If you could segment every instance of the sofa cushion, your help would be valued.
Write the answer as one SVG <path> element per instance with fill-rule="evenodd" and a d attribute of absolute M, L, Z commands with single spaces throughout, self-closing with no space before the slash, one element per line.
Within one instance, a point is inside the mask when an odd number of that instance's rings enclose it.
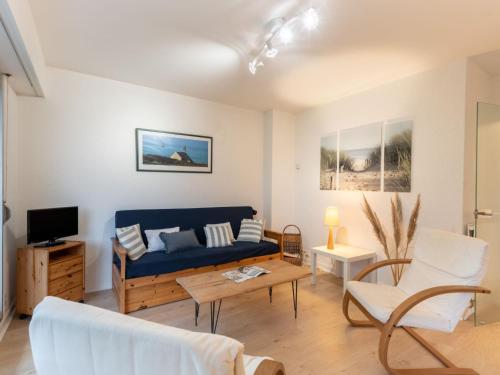
<path fill-rule="evenodd" d="M 249 206 L 237 206 L 235 207 L 219 207 L 197 208 L 169 209 L 155 209 L 125 210 L 117 211 L 115 215 L 115 227 L 118 228 L 136 224 L 140 224 L 140 228 L 142 232 L 143 238 L 147 245 L 146 237 L 143 230 L 150 229 L 157 229 L 175 227 L 179 226 L 181 230 L 187 230 L 193 228 L 201 244 L 206 244 L 206 240 L 204 231 L 204 227 L 208 224 L 230 222 L 235 237 L 239 234 L 240 226 L 243 219 L 253 219 L 253 208 Z"/>
<path fill-rule="evenodd" d="M 201 247 L 193 229 L 189 230 L 171 233 L 166 233 L 164 232 L 160 233 L 160 238 L 163 242 L 165 246 L 165 252 L 168 254 L 182 250 L 193 248 Z"/>
<path fill-rule="evenodd" d="M 228 231 L 230 237 L 230 241 L 232 242 L 236 241 L 235 240 L 233 232 L 231 225 L 231 223 L 227 222 L 223 223 L 213 224 L 207 224 L 206 227 L 214 227 L 221 226 L 221 225 L 226 227 Z"/>
<path fill-rule="evenodd" d="M 236 241 L 239 242 L 243 241 L 244 242 L 248 241 L 249 242 L 254 242 L 258 243 L 263 237 L 264 226 L 264 222 L 261 220 L 243 219 L 241 223 L 240 230 L 238 237 Z"/>
<path fill-rule="evenodd" d="M 173 227 L 175 228 L 152 229 L 146 230 L 144 231 L 146 236 L 148 245 L 147 252 L 165 250 L 165 245 L 160 238 L 160 233 L 175 233 L 180 231 L 180 227 Z"/>
<path fill-rule="evenodd" d="M 142 238 L 139 223 L 131 226 L 125 227 L 116 228 L 116 235 L 121 245 L 126 249 L 128 257 L 132 260 L 137 260 L 147 251 Z"/>
<path fill-rule="evenodd" d="M 206 243 L 206 247 L 209 248 L 231 246 L 233 241 L 231 240 L 231 236 L 228 228 L 230 227 L 225 224 L 219 225 L 208 225 L 204 228 L 207 242 Z"/>
<path fill-rule="evenodd" d="M 146 254 L 136 261 L 131 261 L 127 259 L 126 274 L 127 279 L 145 276 L 164 274 L 187 269 L 213 265 L 217 265 L 249 258 L 274 254 L 279 252 L 279 248 L 276 244 L 266 241 L 261 241 L 260 243 L 242 242 L 238 242 L 231 246 L 207 249 L 208 248 L 200 248 L 186 249 L 182 251 L 170 254 L 163 252 L 151 252 Z M 114 263 L 120 268 L 120 259 L 114 254 Z"/>

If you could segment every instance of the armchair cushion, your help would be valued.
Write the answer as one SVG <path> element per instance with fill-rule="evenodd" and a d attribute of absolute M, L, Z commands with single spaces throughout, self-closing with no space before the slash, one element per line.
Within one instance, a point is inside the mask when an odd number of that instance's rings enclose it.
<path fill-rule="evenodd" d="M 432 287 L 450 285 L 459 285 L 478 286 L 483 278 L 486 271 L 486 258 L 487 244 L 481 240 L 453 233 L 430 229 L 422 229 L 417 235 L 414 257 L 413 261 L 406 269 L 397 287 L 408 295 L 412 295 Z M 458 321 L 467 307 L 470 300 L 471 295 L 466 293 L 455 293 L 433 297 L 421 303 L 428 308 L 448 317 L 453 321 Z"/>
<path fill-rule="evenodd" d="M 399 288 L 394 286 L 379 284 L 375 284 L 357 281 L 349 281 L 347 284 L 347 289 L 351 294 L 371 315 L 382 323 L 386 323 L 389 319 L 393 311 L 405 300 L 411 296 Z M 416 306 L 412 309 L 399 321 L 398 326 L 408 326 L 447 332 L 453 331 L 459 319 L 437 313 L 423 303 Z"/>
<path fill-rule="evenodd" d="M 487 248 L 487 243 L 482 240 L 450 232 L 433 229 L 424 229 L 419 230 L 415 243 L 415 250 L 413 258 L 460 278 L 476 280 L 481 279 L 484 275 L 486 262 L 485 259 Z"/>
<path fill-rule="evenodd" d="M 478 286 L 483 278 L 486 271 L 486 262 L 487 244 L 481 240 L 460 235 L 431 229 L 423 229 L 418 233 L 413 261 L 407 268 L 397 286 L 380 285 L 354 281 L 347 283 L 347 289 L 356 300 L 374 317 L 382 323 L 386 323 L 395 309 L 404 301 L 419 292 L 430 288 L 451 285 Z M 397 325 L 437 330 L 449 332 L 453 331 L 469 302 L 471 295 L 467 293 L 450 293 L 429 298 L 416 305 L 403 316 Z"/>

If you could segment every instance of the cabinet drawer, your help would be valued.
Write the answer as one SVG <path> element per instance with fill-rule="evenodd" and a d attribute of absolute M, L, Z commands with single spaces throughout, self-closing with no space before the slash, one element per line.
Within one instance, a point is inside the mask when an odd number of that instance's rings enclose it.
<path fill-rule="evenodd" d="M 79 255 L 67 260 L 54 263 L 49 265 L 49 281 L 57 279 L 63 276 L 77 272 L 83 270 L 83 256 Z"/>
<path fill-rule="evenodd" d="M 68 300 L 75 301 L 79 301 L 84 299 L 83 292 L 83 285 L 79 285 L 71 289 L 69 289 L 61 293 L 54 295 L 57 297 Z"/>
<path fill-rule="evenodd" d="M 48 291 L 48 295 L 55 295 L 79 285 L 83 285 L 83 271 L 77 271 L 79 272 L 69 274 L 49 282 Z"/>

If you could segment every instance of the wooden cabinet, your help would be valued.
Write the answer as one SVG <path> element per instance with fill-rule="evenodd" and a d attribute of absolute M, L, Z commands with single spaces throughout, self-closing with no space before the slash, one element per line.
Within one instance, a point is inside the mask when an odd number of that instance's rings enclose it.
<path fill-rule="evenodd" d="M 17 306 L 17 312 L 22 315 L 32 315 L 34 308 L 44 297 L 50 295 L 73 301 L 83 301 L 85 289 L 85 243 L 80 241 L 68 241 L 64 244 L 52 247 L 40 248 L 29 247 L 18 249 L 17 254 L 17 284 L 16 288 Z"/>

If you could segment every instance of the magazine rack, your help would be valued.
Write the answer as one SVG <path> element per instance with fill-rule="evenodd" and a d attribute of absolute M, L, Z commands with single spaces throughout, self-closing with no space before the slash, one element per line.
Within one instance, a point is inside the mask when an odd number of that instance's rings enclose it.
<path fill-rule="evenodd" d="M 303 252 L 301 232 L 299 227 L 295 225 L 291 224 L 286 226 L 283 230 L 282 243 L 283 248 L 284 260 L 295 265 L 302 266 L 303 262 Z"/>

